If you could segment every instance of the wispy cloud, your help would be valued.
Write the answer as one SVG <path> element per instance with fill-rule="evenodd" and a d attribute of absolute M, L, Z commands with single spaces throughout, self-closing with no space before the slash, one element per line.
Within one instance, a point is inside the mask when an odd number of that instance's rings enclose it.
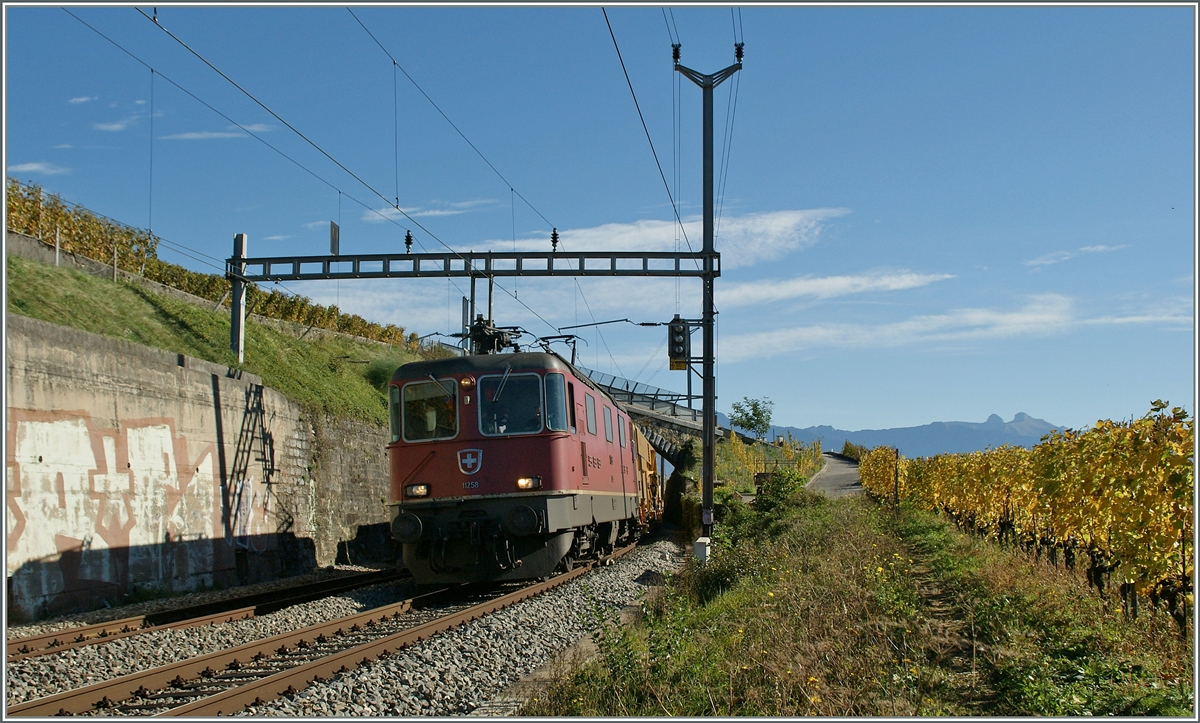
<path fill-rule="evenodd" d="M 725 216 L 721 222 L 716 245 L 722 256 L 722 269 L 731 269 L 777 259 L 791 252 L 815 244 L 829 221 L 851 212 L 844 208 L 822 208 L 805 210 L 785 210 L 738 216 Z M 644 220 L 628 223 L 612 223 L 588 228 L 560 229 L 561 249 L 568 250 L 608 251 L 613 250 L 675 251 L 676 246 L 686 253 L 689 242 L 693 251 L 700 252 L 702 245 L 702 218 L 690 217 L 682 223 L 687 237 L 681 234 L 676 242 L 676 223 L 665 220 Z M 548 234 L 516 241 L 519 250 L 548 250 Z M 494 239 L 475 244 L 474 248 L 484 247 L 511 248 L 512 239 Z"/>
<path fill-rule="evenodd" d="M 55 164 L 46 162 L 35 162 L 7 166 L 7 172 L 15 174 L 23 173 L 45 175 L 60 175 L 69 173 L 71 169 L 59 166 Z"/>
<path fill-rule="evenodd" d="M 92 127 L 96 130 L 111 132 L 123 131 L 138 120 L 138 116 L 134 115 L 121 120 L 107 123 L 93 123 Z"/>
<path fill-rule="evenodd" d="M 1075 321 L 1072 300 L 1056 293 L 1031 296 L 1026 305 L 1014 311 L 1004 311 L 992 309 L 959 309 L 943 314 L 917 316 L 898 322 L 877 325 L 837 324 L 799 326 L 771 331 L 730 336 L 722 339 L 722 360 L 731 362 L 760 355 L 765 348 L 777 353 L 787 353 L 817 347 L 844 347 L 849 348 L 892 347 L 934 342 L 967 341 L 1022 336 L 1042 335 L 1064 331 Z"/>
<path fill-rule="evenodd" d="M 221 138 L 242 138 L 246 137 L 244 133 L 240 132 L 218 131 L 202 131 L 198 132 L 189 132 L 160 136 L 159 139 L 164 140 L 203 140 Z"/>
<path fill-rule="evenodd" d="M 304 228 L 310 230 L 314 230 L 320 228 L 324 228 L 328 229 L 330 221 L 326 220 L 322 221 L 316 221 L 303 224 Z"/>
<path fill-rule="evenodd" d="M 274 127 L 268 124 L 260 123 L 254 124 L 245 124 L 240 127 L 247 131 L 257 133 L 267 132 L 272 131 Z M 238 128 L 238 126 L 230 126 L 231 129 Z"/>
<path fill-rule="evenodd" d="M 271 241 L 276 241 L 285 240 L 292 237 L 290 235 L 275 235 L 271 236 L 264 237 L 264 240 Z"/>
<path fill-rule="evenodd" d="M 365 222 L 374 222 L 397 221 L 404 219 L 406 215 L 413 218 L 451 216 L 463 214 L 495 203 L 495 199 L 475 199 L 467 201 L 449 202 L 433 200 L 430 208 L 412 207 L 403 207 L 403 213 L 392 207 L 384 207 L 377 209 L 364 211 L 361 220 Z"/>
<path fill-rule="evenodd" d="M 64 143 L 53 146 L 54 149 L 71 149 L 75 147 L 71 144 L 65 143 Z"/>
<path fill-rule="evenodd" d="M 1118 245 L 1114 246 L 1100 245 L 1094 245 L 1090 246 L 1081 247 L 1076 251 L 1057 251 L 1032 259 L 1023 262 L 1024 265 L 1037 267 L 1050 265 L 1068 260 L 1076 257 L 1081 254 L 1109 252 L 1127 248 L 1127 245 Z"/>
<path fill-rule="evenodd" d="M 99 99 L 95 96 L 81 96 L 69 99 L 68 103 L 78 105 Z"/>
<path fill-rule="evenodd" d="M 724 284 L 717 289 L 717 300 L 722 307 L 732 307 L 768 303 L 803 297 L 822 299 L 861 293 L 903 290 L 921 287 L 939 281 L 955 278 L 950 274 L 923 274 L 906 271 L 889 273 L 881 272 L 862 275 L 817 277 L 805 276 L 788 279 L 767 279 L 746 283 Z"/>

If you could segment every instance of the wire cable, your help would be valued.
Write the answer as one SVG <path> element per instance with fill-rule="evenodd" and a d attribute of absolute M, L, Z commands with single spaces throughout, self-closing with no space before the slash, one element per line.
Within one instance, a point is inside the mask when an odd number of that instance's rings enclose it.
<path fill-rule="evenodd" d="M 602 11 L 623 71 L 645 133 L 655 160 L 656 165 L 672 206 L 678 224 L 683 228 L 682 221 L 679 214 L 678 209 L 653 145 L 652 140 L 639 105 L 616 39 L 605 9 L 601 7 Z M 686 229 L 682 230 L 690 252 L 694 253 L 686 234 Z M 694 261 L 699 269 L 698 262 Z"/>
<path fill-rule="evenodd" d="M 348 11 L 380 48 L 392 61 L 394 67 L 399 69 L 413 85 L 476 153 L 506 185 L 513 189 L 512 185 L 467 137 L 433 100 L 396 60 L 392 55 L 348 6 Z M 514 191 L 548 226 L 555 227 L 550 221 L 520 193 Z"/>
<path fill-rule="evenodd" d="M 396 205 L 392 205 L 385 196 L 285 120 L 189 46 L 159 23 L 155 22 L 155 25 L 227 81 L 349 175 L 448 250 L 466 262 L 466 257 L 451 247 L 439 237 Z M 500 284 L 494 284 L 549 327 L 556 328 L 552 324 Z M 348 198 L 395 224 L 395 219 L 390 218 L 347 193 Z M 134 8 L 147 19 L 152 19 L 139 8 Z M 424 246 L 419 244 L 423 251 Z"/>

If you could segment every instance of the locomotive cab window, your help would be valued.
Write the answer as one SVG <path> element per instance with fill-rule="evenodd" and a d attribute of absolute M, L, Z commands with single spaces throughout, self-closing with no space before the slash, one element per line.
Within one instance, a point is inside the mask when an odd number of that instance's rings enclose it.
<path fill-rule="evenodd" d="M 612 418 L 612 411 L 608 406 L 604 406 L 604 427 L 606 440 L 611 443 L 613 441 Z"/>
<path fill-rule="evenodd" d="M 576 433 L 577 427 L 575 401 L 575 385 L 572 383 L 568 383 L 567 391 L 568 397 L 569 430 L 572 434 Z"/>
<path fill-rule="evenodd" d="M 597 432 L 595 399 L 592 395 L 585 393 L 585 399 L 587 430 L 589 434 L 595 435 Z"/>
<path fill-rule="evenodd" d="M 388 394 L 390 436 L 390 440 L 393 444 L 401 439 L 401 419 L 400 388 L 397 386 L 388 386 Z"/>
<path fill-rule="evenodd" d="M 530 434 L 542 431 L 543 425 L 542 392 L 541 377 L 533 373 L 514 374 L 507 371 L 502 375 L 483 376 L 479 381 L 479 417 L 480 431 L 485 435 L 501 435 Z"/>
<path fill-rule="evenodd" d="M 454 380 L 438 380 L 436 384 L 431 380 L 410 383 L 404 386 L 402 393 L 403 401 L 402 421 L 404 439 L 409 442 L 452 438 L 456 436 L 458 431 L 457 386 Z"/>
<path fill-rule="evenodd" d="M 560 373 L 547 373 L 545 377 L 545 386 L 547 421 L 547 428 L 554 431 L 564 431 L 568 430 L 566 407 L 566 384 L 564 375 Z"/>

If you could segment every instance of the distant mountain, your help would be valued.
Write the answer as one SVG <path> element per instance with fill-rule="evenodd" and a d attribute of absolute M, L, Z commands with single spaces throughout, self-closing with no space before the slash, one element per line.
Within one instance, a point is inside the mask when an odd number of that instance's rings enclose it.
<path fill-rule="evenodd" d="M 1038 443 L 1042 437 L 1059 427 L 1046 421 L 1034 418 L 1024 413 L 1017 413 L 1011 422 L 1004 422 L 999 415 L 993 414 L 984 422 L 936 422 L 922 426 L 875 430 L 845 431 L 825 425 L 805 428 L 772 426 L 768 439 L 789 434 L 795 439 L 809 443 L 819 438 L 825 451 L 839 451 L 846 440 L 871 448 L 878 446 L 895 446 L 908 458 L 931 456 L 944 453 L 960 453 L 998 447 L 1006 444 L 1028 448 Z M 728 417 L 718 411 L 718 425 L 729 427 Z"/>

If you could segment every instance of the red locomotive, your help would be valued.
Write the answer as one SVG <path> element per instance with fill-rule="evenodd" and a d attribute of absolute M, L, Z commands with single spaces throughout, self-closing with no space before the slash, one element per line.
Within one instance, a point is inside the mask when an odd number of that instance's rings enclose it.
<path fill-rule="evenodd" d="M 390 427 L 390 505 L 394 507 L 392 534 L 401 545 L 404 563 L 420 584 L 538 579 L 571 567 L 577 559 L 599 555 L 625 540 L 636 539 L 662 511 L 661 483 L 653 450 L 628 416 L 608 395 L 561 357 L 551 352 L 472 355 L 406 364 L 393 373 L 388 389 Z"/>

